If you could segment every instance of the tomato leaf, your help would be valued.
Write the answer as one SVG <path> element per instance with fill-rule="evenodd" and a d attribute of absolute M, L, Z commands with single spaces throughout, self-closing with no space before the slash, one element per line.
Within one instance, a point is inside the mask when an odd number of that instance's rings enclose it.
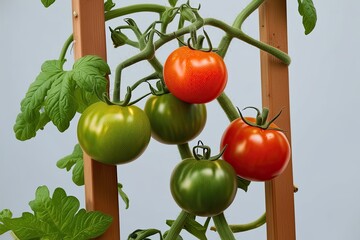
<path fill-rule="evenodd" d="M 72 173 L 72 179 L 75 184 L 79 186 L 85 185 L 84 184 L 84 172 L 83 153 L 81 148 L 79 144 L 76 144 L 74 148 L 72 153 L 57 161 L 57 167 L 61 169 L 65 169 L 70 172 L 71 168 L 73 168 Z"/>
<path fill-rule="evenodd" d="M 41 1 L 45 8 L 46 7 L 47 8 L 53 4 L 56 0 L 41 0 Z"/>
<path fill-rule="evenodd" d="M 312 0 L 298 0 L 298 11 L 302 17 L 302 22 L 305 30 L 305 34 L 307 35 L 312 32 L 315 27 L 317 20 L 317 16 L 316 9 L 314 5 Z"/>
<path fill-rule="evenodd" d="M 238 188 L 239 188 L 245 191 L 246 193 L 248 189 L 249 184 L 250 186 L 251 181 L 244 179 L 238 176 L 237 177 L 237 182 Z"/>
<path fill-rule="evenodd" d="M 64 72 L 53 84 L 51 88 L 48 92 L 45 100 L 44 105 L 45 110 L 52 121 L 57 128 L 60 132 L 64 132 L 69 127 L 70 123 L 76 112 L 77 106 L 73 93 L 75 89 L 75 85 L 71 78 L 71 72 Z"/>
<path fill-rule="evenodd" d="M 41 72 L 30 86 L 24 98 L 21 102 L 21 112 L 17 117 L 14 127 L 16 138 L 23 141 L 36 136 L 36 132 L 41 129 L 51 120 L 61 133 L 65 131 L 69 126 L 76 112 L 82 112 L 85 108 L 99 99 L 97 96 L 101 96 L 106 91 L 107 85 L 107 80 L 105 76 L 111 72 L 106 62 L 99 57 L 95 56 L 85 56 L 75 62 L 71 71 L 64 71 L 63 66 L 66 60 L 49 60 L 44 62 L 41 68 Z"/>
<path fill-rule="evenodd" d="M 0 212 L 0 234 L 11 231 L 20 239 L 77 239 L 82 240 L 94 238 L 103 234 L 112 222 L 112 218 L 100 212 L 88 212 L 84 209 L 79 209 L 80 204 L 78 199 L 72 196 L 67 196 L 64 190 L 60 188 L 56 188 L 51 199 L 49 191 L 46 186 L 41 186 L 36 190 L 35 199 L 29 203 L 30 206 L 34 213 L 24 212 L 20 218 L 12 218 L 12 214 L 10 210 L 6 209 Z"/>
<path fill-rule="evenodd" d="M 110 69 L 106 62 L 99 57 L 90 55 L 79 59 L 75 63 L 73 67 L 73 73 L 72 77 L 80 88 L 88 92 L 92 92 L 97 91 L 101 94 L 106 90 L 107 81 L 105 77 L 108 74 L 110 74 Z"/>

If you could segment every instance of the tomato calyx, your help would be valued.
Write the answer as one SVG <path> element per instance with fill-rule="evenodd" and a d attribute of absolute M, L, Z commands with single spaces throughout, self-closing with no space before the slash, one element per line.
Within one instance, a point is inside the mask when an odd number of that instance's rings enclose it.
<path fill-rule="evenodd" d="M 254 123 L 247 120 L 242 114 L 239 108 L 237 108 L 241 119 L 248 125 L 253 127 L 257 127 L 262 129 L 265 130 L 272 130 L 283 131 L 282 129 L 278 128 L 270 127 L 273 122 L 281 115 L 282 111 L 281 109 L 278 114 L 273 117 L 270 121 L 267 121 L 268 116 L 269 112 L 269 109 L 264 107 L 261 113 L 258 108 L 250 106 L 249 107 L 245 107 L 243 110 L 249 109 L 253 109 L 257 111 L 256 120 L 256 122 Z"/>
<path fill-rule="evenodd" d="M 214 156 L 211 156 L 211 148 L 208 146 L 203 144 L 202 141 L 199 141 L 197 146 L 193 147 L 193 155 L 196 160 L 205 160 L 214 161 L 220 159 L 220 158 L 223 154 L 226 148 L 226 144 L 224 147 L 220 152 L 220 153 Z M 202 151 L 202 154 L 199 154 L 199 149 L 203 150 Z"/>

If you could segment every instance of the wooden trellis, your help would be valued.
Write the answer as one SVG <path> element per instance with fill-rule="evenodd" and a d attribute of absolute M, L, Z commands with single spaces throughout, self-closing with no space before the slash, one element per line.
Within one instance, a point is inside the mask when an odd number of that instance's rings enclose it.
<path fill-rule="evenodd" d="M 103 240 L 120 240 L 119 207 L 117 185 L 117 174 L 116 167 L 98 163 L 85 155 L 84 159 L 86 208 L 90 210 L 98 210 L 113 216 L 113 223 L 106 233 L 96 239 Z M 280 177 L 265 183 L 267 222 L 267 240 L 295 240 L 294 190 L 293 185 L 292 166 L 291 161 L 286 170 Z M 91 54 L 99 56 L 106 60 L 106 49 L 104 7 L 104 0 L 72 0 L 72 10 L 74 39 L 75 59 Z M 262 97 L 263 106 L 269 107 L 271 113 L 275 113 L 282 109 L 282 116 L 277 121 L 278 126 L 286 130 L 286 134 L 289 140 L 291 139 L 288 70 L 287 66 L 271 55 L 261 52 Z M 266 0 L 259 9 L 260 27 L 260 40 L 287 52 L 287 33 L 286 0 Z"/>

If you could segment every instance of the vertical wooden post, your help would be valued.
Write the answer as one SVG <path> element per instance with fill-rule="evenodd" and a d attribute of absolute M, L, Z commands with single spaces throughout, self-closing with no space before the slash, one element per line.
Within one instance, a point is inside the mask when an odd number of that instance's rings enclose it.
<path fill-rule="evenodd" d="M 267 240 L 295 240 L 296 236 L 295 231 L 294 194 L 292 167 L 291 161 L 284 173 L 274 180 L 265 183 L 267 222 Z M 290 117 L 288 67 L 277 59 L 267 53 L 261 52 L 262 99 L 263 106 L 268 107 L 273 115 L 277 113 L 282 109 L 283 113 L 276 122 L 285 132 L 289 140 L 291 140 Z M 287 37 L 287 31 L 286 0 L 266 0 L 259 9 L 260 39 L 265 42 L 285 52 L 288 52 Z"/>
<path fill-rule="evenodd" d="M 93 210 L 100 211 L 112 216 L 113 222 L 108 231 L 98 238 L 100 240 L 116 240 L 120 239 L 119 215 L 119 209 L 117 185 L 117 171 L 116 166 L 105 165 L 95 161 L 85 154 L 84 155 L 85 192 L 87 210 Z M 74 45 L 75 55 L 75 60 L 86 55 L 97 55 L 106 60 L 106 42 L 105 31 L 104 8 L 104 0 L 72 0 Z"/>

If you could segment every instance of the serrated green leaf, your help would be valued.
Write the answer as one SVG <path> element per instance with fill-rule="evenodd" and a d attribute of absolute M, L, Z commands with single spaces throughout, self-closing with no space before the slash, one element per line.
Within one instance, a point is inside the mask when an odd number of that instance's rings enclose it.
<path fill-rule="evenodd" d="M 83 156 L 83 152 L 79 144 L 76 144 L 71 154 L 66 156 L 61 159 L 57 161 L 57 167 L 61 169 L 65 169 L 69 172 L 71 168 L 73 168 L 72 175 L 72 179 L 75 184 L 79 186 L 85 185 L 84 184 L 84 173 Z"/>
<path fill-rule="evenodd" d="M 123 190 L 122 187 L 123 189 L 123 185 L 120 183 L 118 183 L 118 192 L 121 198 L 124 202 L 126 206 L 125 208 L 128 209 L 129 207 L 129 203 L 130 201 L 127 195 Z"/>
<path fill-rule="evenodd" d="M 244 179 L 238 176 L 237 177 L 237 184 L 238 188 L 242 189 L 242 191 L 243 189 L 246 193 L 248 189 L 249 184 L 250 186 L 251 181 Z"/>
<path fill-rule="evenodd" d="M 41 239 L 62 240 L 66 239 L 77 240 L 84 240 L 94 238 L 103 234 L 110 225 L 112 220 L 111 217 L 99 212 L 88 212 L 84 209 L 79 209 L 80 203 L 74 196 L 67 196 L 65 191 L 58 187 L 54 192 L 51 199 L 49 191 L 46 186 L 42 186 L 37 189 L 34 200 L 29 203 L 30 207 L 34 212 L 34 214 L 27 212 L 23 213 L 21 217 L 17 218 L 4 217 L 0 218 L 0 227 L 2 231 L 13 231 L 16 236 L 20 239 Z"/>
<path fill-rule="evenodd" d="M 75 90 L 74 94 L 75 100 L 77 103 L 77 112 L 81 113 L 88 107 L 92 104 L 101 100 L 97 94 L 85 91 L 78 87 Z M 103 89 L 102 91 L 104 92 L 107 90 Z"/>
<path fill-rule="evenodd" d="M 305 31 L 305 33 L 306 35 L 312 32 L 316 25 L 317 20 L 317 16 L 316 9 L 314 5 L 312 0 L 298 0 L 298 11 L 302 17 L 302 21 Z"/>
<path fill-rule="evenodd" d="M 9 209 L 5 209 L 1 211 L 0 212 L 0 221 L 5 218 L 10 218 L 12 217 L 12 213 Z"/>
<path fill-rule="evenodd" d="M 48 60 L 43 63 L 41 67 L 41 71 L 35 80 L 29 87 L 24 99 L 21 102 L 21 110 L 24 114 L 24 119 L 29 122 L 34 120 L 38 114 L 43 104 L 47 94 L 53 83 L 58 79 L 64 74 L 63 68 L 64 61 L 52 60 Z"/>
<path fill-rule="evenodd" d="M 77 105 L 75 101 L 75 98 L 73 94 L 75 89 L 75 84 L 71 77 L 71 72 L 64 72 L 62 76 L 57 79 L 49 90 L 47 94 L 47 98 L 45 99 L 44 106 L 46 112 L 53 123 L 58 129 L 61 132 L 65 131 L 69 126 L 71 121 L 75 114 L 77 109 Z"/>
<path fill-rule="evenodd" d="M 24 115 L 23 113 L 19 113 L 16 119 L 16 121 L 13 128 L 15 135 L 17 139 L 23 141 L 27 140 L 36 136 L 36 132 L 38 124 L 40 117 L 40 113 L 39 113 L 36 115 L 34 115 L 35 119 L 34 117 L 33 121 L 29 121 L 25 120 Z"/>
<path fill-rule="evenodd" d="M 74 225 L 74 230 L 72 235 L 68 239 L 76 240 L 79 239 L 84 239 L 82 240 L 90 239 L 94 238 L 94 237 L 102 235 L 110 225 L 112 221 L 112 218 L 100 212 L 95 211 L 91 212 L 86 212 L 86 210 L 85 209 L 81 209 L 75 217 L 75 220 L 73 221 Z"/>
<path fill-rule="evenodd" d="M 72 179 L 74 183 L 78 186 L 80 186 L 84 185 L 84 162 L 83 160 L 81 161 L 77 161 L 73 169 L 72 174 Z"/>
<path fill-rule="evenodd" d="M 47 8 L 52 5 L 55 1 L 56 0 L 41 0 L 41 1 L 45 8 L 46 7 Z"/>
<path fill-rule="evenodd" d="M 73 78 L 76 82 L 79 87 L 84 90 L 90 92 L 106 89 L 107 81 L 105 77 L 108 74 L 110 74 L 110 69 L 107 63 L 101 58 L 97 56 L 89 55 L 83 57 L 79 59 L 74 63 L 73 70 Z"/>
<path fill-rule="evenodd" d="M 54 82 L 63 75 L 63 68 L 64 61 L 54 60 L 48 60 L 43 63 L 41 67 L 41 71 L 35 80 L 30 86 L 24 98 L 21 102 L 21 111 L 18 115 L 15 123 L 13 128 L 17 139 L 24 141 L 33 137 L 35 137 L 37 131 L 43 128 L 49 120 L 44 114 L 41 110 L 44 104 L 45 99 L 49 90 Z"/>
<path fill-rule="evenodd" d="M 64 71 L 63 67 L 65 60 L 49 60 L 42 63 L 41 72 L 30 86 L 24 98 L 21 102 L 21 111 L 16 120 L 14 127 L 16 137 L 20 140 L 26 140 L 36 136 L 36 132 L 40 129 L 43 129 L 50 119 L 60 132 L 65 131 L 69 126 L 76 112 L 82 110 L 95 101 L 95 96 L 101 96 L 107 89 L 107 80 L 105 76 L 111 72 L 106 62 L 99 57 L 95 56 L 85 56 L 74 63 L 72 71 Z M 78 103 L 79 97 L 75 95 L 77 87 L 81 93 L 81 99 Z"/>
<path fill-rule="evenodd" d="M 173 7 L 175 6 L 178 1 L 179 0 L 168 0 L 169 4 Z"/>
<path fill-rule="evenodd" d="M 51 120 L 47 114 L 46 112 L 42 111 L 40 111 L 40 118 L 38 122 L 36 127 L 36 131 L 39 130 L 43 130 L 46 124 L 51 121 Z"/>

